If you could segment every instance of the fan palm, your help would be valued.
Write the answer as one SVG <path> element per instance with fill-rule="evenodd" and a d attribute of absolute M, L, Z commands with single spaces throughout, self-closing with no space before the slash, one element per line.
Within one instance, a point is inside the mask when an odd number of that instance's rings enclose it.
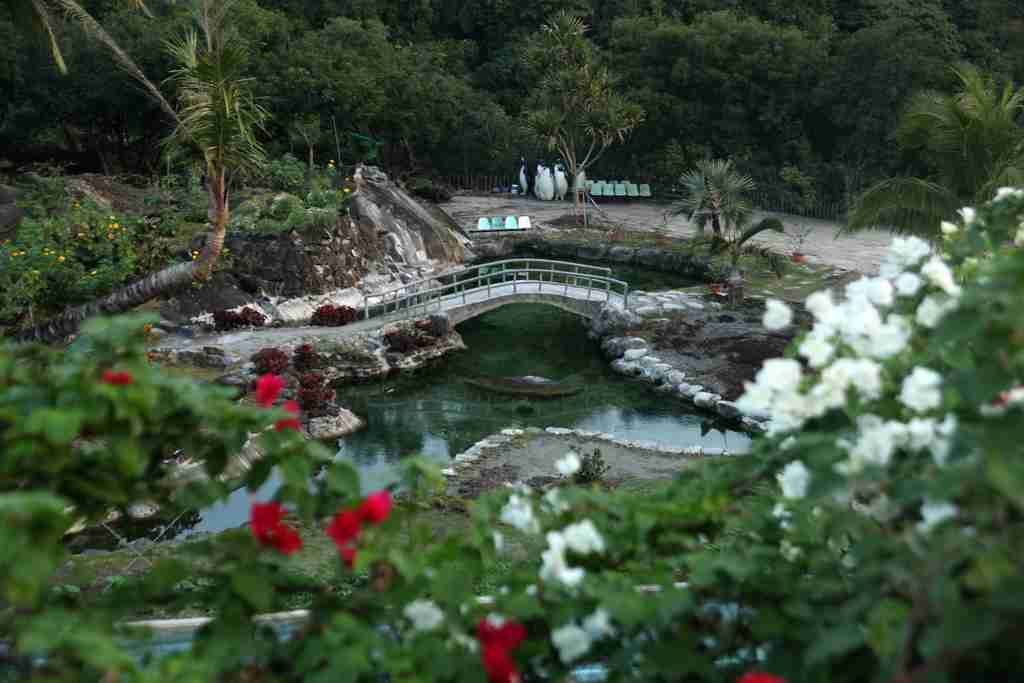
<path fill-rule="evenodd" d="M 202 0 L 197 16 L 199 29 L 166 46 L 178 64 L 168 80 L 177 90 L 177 108 L 172 110 L 176 127 L 165 142 L 169 153 L 188 154 L 203 160 L 207 178 L 209 228 L 203 249 L 195 260 L 170 266 L 122 288 L 99 300 L 71 309 L 42 325 L 22 333 L 18 338 L 48 341 L 61 339 L 74 332 L 82 321 L 94 315 L 124 312 L 172 289 L 209 276 L 223 248 L 230 211 L 228 189 L 232 177 L 261 165 L 264 158 L 263 149 L 256 138 L 269 116 L 251 93 L 251 79 L 242 76 L 248 52 L 227 28 L 226 21 L 232 3 L 227 0 Z"/>
<path fill-rule="evenodd" d="M 937 234 L 940 222 L 952 218 L 960 207 L 985 202 L 1002 185 L 1020 185 L 1024 179 L 1024 129 L 1018 123 L 1024 109 L 1024 89 L 1016 89 L 1011 83 L 999 84 L 969 65 L 953 68 L 961 88 L 951 95 L 930 91 L 919 93 L 911 98 L 896 133 L 896 140 L 900 148 L 915 156 L 932 171 L 925 177 L 901 177 L 885 179 L 871 187 L 858 198 L 851 210 L 846 229 L 855 230 L 880 226 L 929 236 Z"/>

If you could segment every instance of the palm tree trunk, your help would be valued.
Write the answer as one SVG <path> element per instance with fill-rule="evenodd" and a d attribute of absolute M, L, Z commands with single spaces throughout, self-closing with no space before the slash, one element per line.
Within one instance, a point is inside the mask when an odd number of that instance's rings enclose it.
<path fill-rule="evenodd" d="M 208 210 L 211 226 L 201 253 L 195 261 L 170 266 L 119 289 L 104 298 L 70 309 L 42 324 L 19 333 L 14 339 L 24 342 L 33 341 L 52 343 L 61 341 L 77 331 L 83 321 L 99 315 L 114 315 L 128 311 L 165 293 L 196 280 L 206 279 L 210 274 L 223 248 L 230 213 L 226 189 L 225 172 L 221 170 L 210 177 L 208 184 L 210 206 Z"/>
<path fill-rule="evenodd" d="M 112 315 L 125 312 L 177 287 L 184 285 L 195 279 L 199 261 L 176 264 L 161 270 L 122 288 L 101 299 L 70 309 L 42 324 L 19 333 L 14 339 L 23 342 L 35 341 L 49 343 L 62 341 L 77 331 L 83 321 L 99 315 Z"/>

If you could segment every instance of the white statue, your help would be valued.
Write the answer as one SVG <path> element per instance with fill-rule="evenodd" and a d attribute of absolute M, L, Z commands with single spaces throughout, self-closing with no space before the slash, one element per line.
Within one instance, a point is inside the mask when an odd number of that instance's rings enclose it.
<path fill-rule="evenodd" d="M 563 167 L 561 163 L 555 165 L 554 182 L 554 196 L 560 201 L 564 201 L 566 195 L 568 190 L 568 181 Z"/>

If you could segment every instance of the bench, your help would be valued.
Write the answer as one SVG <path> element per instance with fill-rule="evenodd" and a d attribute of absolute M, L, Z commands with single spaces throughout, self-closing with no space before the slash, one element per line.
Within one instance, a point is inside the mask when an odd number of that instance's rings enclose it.
<path fill-rule="evenodd" d="M 482 232 L 513 231 L 528 230 L 533 226 L 529 216 L 511 216 L 503 217 L 499 216 L 497 217 L 482 217 L 478 219 L 476 229 L 470 232 Z"/>

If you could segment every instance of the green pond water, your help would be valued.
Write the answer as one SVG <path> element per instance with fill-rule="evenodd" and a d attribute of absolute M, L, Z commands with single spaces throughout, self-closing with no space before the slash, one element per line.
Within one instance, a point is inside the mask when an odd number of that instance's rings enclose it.
<path fill-rule="evenodd" d="M 422 455 L 442 465 L 481 439 L 505 427 L 569 427 L 609 433 L 617 437 L 677 446 L 700 444 L 737 450 L 749 443 L 747 435 L 713 429 L 701 436 L 704 417 L 696 414 L 680 400 L 653 392 L 649 385 L 613 374 L 595 342 L 588 339 L 582 319 L 555 308 L 541 305 L 507 305 L 457 327 L 469 349 L 443 358 L 435 366 L 373 384 L 340 387 L 340 402 L 368 421 L 367 428 L 340 441 L 338 457 L 352 461 L 360 471 L 365 490 L 376 490 L 397 480 L 398 463 L 407 456 Z M 522 376 L 540 376 L 584 387 L 578 394 L 560 398 L 526 398 L 497 394 L 467 384 L 466 378 Z M 200 512 L 192 531 L 216 532 L 247 522 L 251 500 L 267 500 L 279 485 L 273 477 L 259 492 L 237 491 L 228 501 Z"/>

